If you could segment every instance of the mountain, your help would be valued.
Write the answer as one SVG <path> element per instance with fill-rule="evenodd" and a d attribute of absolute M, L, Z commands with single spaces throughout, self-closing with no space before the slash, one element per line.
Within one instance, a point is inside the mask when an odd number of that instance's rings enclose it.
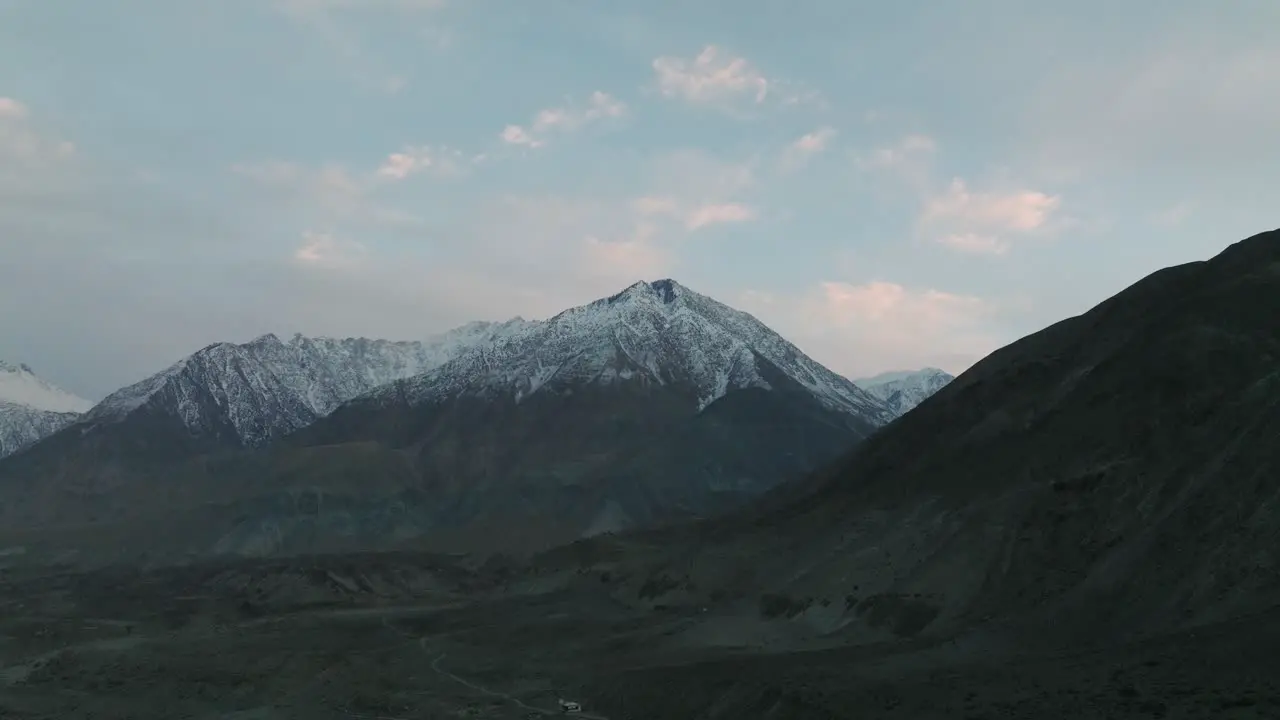
<path fill-rule="evenodd" d="M 1170 633 L 1185 638 L 1280 607 L 1280 274 L 1280 230 L 1237 242 L 1212 259 L 1160 270 L 1092 309 L 997 350 L 834 464 L 729 516 L 625 537 L 593 540 L 537 559 L 540 574 L 572 567 L 572 577 L 610 573 L 614 599 L 697 610 L 689 627 L 668 643 L 674 647 L 738 644 L 763 647 L 755 658 L 819 635 L 823 646 L 918 647 L 947 638 L 955 643 L 915 661 L 921 679 L 947 675 L 943 665 L 1056 648 L 1115 647 Z M 754 652 L 742 649 L 720 671 L 637 673 L 589 692 L 639 713 L 671 717 L 644 688 L 661 687 L 669 700 L 695 689 L 728 716 L 758 716 L 762 709 L 737 708 L 730 698 L 753 699 L 759 688 L 742 686 L 732 669 Z M 823 658 L 815 655 L 788 679 L 780 663 L 774 683 L 806 686 L 820 696 Z M 839 693 L 840 669 L 832 664 L 831 692 Z M 708 677 L 725 684 L 710 691 Z"/>
<path fill-rule="evenodd" d="M 156 377 L 105 399 L 80 425 L 51 439 L 24 458 L 23 467 L 0 465 L 0 488 L 9 486 L 9 523 L 72 522 L 88 516 L 111 522 L 158 513 L 180 538 L 194 552 L 285 552 L 378 547 L 416 541 L 451 549 L 530 550 L 603 532 L 722 512 L 830 461 L 892 419 L 892 411 L 856 385 L 812 360 L 754 318 L 668 280 L 636 283 L 616 295 L 565 311 L 547 321 L 478 326 L 454 357 L 432 368 L 416 348 L 389 345 L 378 355 L 355 340 L 336 367 L 298 360 L 311 341 L 283 343 L 269 336 L 244 346 L 214 345 Z M 343 394 L 362 388 L 370 391 L 332 409 L 343 393 L 320 393 L 335 373 L 344 379 Z M 350 357 L 389 357 L 376 371 L 353 376 Z M 416 365 L 427 371 L 383 384 Z M 145 467 L 131 460 L 142 455 L 151 459 Z"/>
<path fill-rule="evenodd" d="M 381 387 L 345 405 L 286 441 L 300 451 L 324 449 L 332 464 L 335 448 L 393 451 L 400 478 L 395 502 L 417 507 L 416 518 L 398 531 L 426 531 L 461 548 L 526 549 L 673 519 L 719 513 L 749 500 L 779 483 L 823 465 L 891 419 L 889 409 L 848 380 L 818 364 L 758 320 L 669 280 L 636 283 L 615 295 L 564 312 L 461 355 L 427 373 Z M 491 527 L 507 527 L 506 536 L 494 536 Z"/>
<path fill-rule="evenodd" d="M 69 393 L 42 379 L 24 364 L 11 364 L 0 360 L 0 458 L 7 456 L 50 435 L 74 421 L 93 404 Z"/>
<path fill-rule="evenodd" d="M 286 343 L 270 334 L 241 345 L 226 343 L 210 345 L 146 380 L 114 392 L 83 415 L 66 418 L 63 427 L 21 453 L 0 463 L 0 516 L 13 526 L 129 516 L 146 510 L 147 505 L 177 491 L 198 494 L 209 488 L 173 484 L 171 478 L 201 467 L 209 455 L 263 447 L 315 420 L 343 402 L 379 385 L 429 369 L 470 348 L 519 329 L 526 322 L 518 318 L 504 323 L 471 323 L 421 342 L 294 337 Z"/>
<path fill-rule="evenodd" d="M 121 423 L 143 416 L 166 419 L 171 429 L 219 445 L 259 447 L 315 421 L 342 403 L 381 385 L 429 370 L 475 345 L 487 343 L 521 327 L 525 321 L 516 319 L 503 323 L 471 323 L 423 342 L 397 342 L 359 338 L 338 339 L 295 336 L 286 343 L 271 333 L 244 344 L 219 343 L 207 347 L 153 376 L 109 395 L 86 415 L 83 422 L 90 425 Z"/>
<path fill-rule="evenodd" d="M 916 371 L 903 371 L 883 373 L 872 377 L 854 380 L 857 385 L 887 405 L 893 412 L 895 417 L 899 417 L 915 407 L 953 380 L 955 377 L 937 368 L 926 368 Z"/>

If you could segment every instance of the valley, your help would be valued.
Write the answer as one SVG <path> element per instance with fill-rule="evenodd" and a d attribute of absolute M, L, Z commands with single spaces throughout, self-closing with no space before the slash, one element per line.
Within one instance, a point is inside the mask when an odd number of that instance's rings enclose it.
<path fill-rule="evenodd" d="M 512 718 L 558 715 L 560 697 L 581 702 L 587 718 L 973 718 L 1270 718 L 1280 711 L 1280 674 L 1272 650 L 1280 640 L 1280 609 L 1127 643 L 1026 650 L 1015 626 L 977 625 L 950 636 L 845 645 L 841 638 L 794 632 L 785 618 L 771 619 L 722 607 L 673 606 L 643 610 L 615 595 L 587 570 L 520 579 L 461 569 L 450 571 L 448 560 L 413 554 L 224 562 L 198 568 L 80 574 L 5 572 L 0 654 L 0 710 L 5 718 L 129 719 Z M 717 624 L 745 629 L 737 639 L 721 630 L 714 644 L 699 630 Z M 757 631 L 771 626 L 779 636 L 765 642 Z"/>

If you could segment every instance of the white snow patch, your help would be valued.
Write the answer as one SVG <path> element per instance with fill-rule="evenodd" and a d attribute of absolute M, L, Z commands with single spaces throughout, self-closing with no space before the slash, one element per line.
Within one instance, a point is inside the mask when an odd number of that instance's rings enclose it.
<path fill-rule="evenodd" d="M 37 376 L 28 366 L 0 361 L 0 402 L 6 402 L 48 412 L 71 413 L 84 413 L 92 407 L 91 402 L 61 389 Z"/>

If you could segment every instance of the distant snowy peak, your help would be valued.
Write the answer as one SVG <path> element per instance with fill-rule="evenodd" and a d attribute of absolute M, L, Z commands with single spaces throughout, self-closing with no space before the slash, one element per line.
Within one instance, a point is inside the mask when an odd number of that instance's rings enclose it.
<path fill-rule="evenodd" d="M 883 373 L 872 377 L 856 380 L 855 383 L 882 401 L 893 410 L 895 417 L 901 416 L 950 383 L 955 377 L 937 368 L 925 368 L 917 371 L 899 371 Z"/>
<path fill-rule="evenodd" d="M 0 457 L 5 457 L 50 435 L 75 420 L 93 404 L 59 388 L 36 375 L 29 366 L 0 361 Z"/>
<path fill-rule="evenodd" d="M 563 311 L 545 322 L 526 324 L 495 342 L 480 346 L 420 376 L 375 392 L 381 398 L 404 392 L 414 403 L 465 394 L 510 396 L 519 401 L 546 388 L 570 387 L 578 383 L 648 382 L 663 385 L 676 383 L 694 390 L 699 411 L 731 390 L 752 387 L 770 388 L 761 358 L 804 387 L 826 407 L 866 418 L 878 425 L 893 417 L 884 404 L 848 380 L 817 363 L 751 315 L 729 307 L 669 279 L 637 283 L 609 297 Z"/>
<path fill-rule="evenodd" d="M 428 371 L 474 347 L 520 331 L 528 322 L 518 318 L 502 323 L 472 323 L 420 342 L 400 342 L 362 338 L 340 339 L 294 335 L 287 343 L 272 333 L 243 344 L 220 343 L 208 346 L 154 376 L 111 394 L 85 416 L 87 422 L 114 422 L 145 408 L 175 417 L 193 434 L 223 436 L 231 432 L 242 445 L 257 446 L 305 426 L 345 402 L 379 386 Z"/>
<path fill-rule="evenodd" d="M 24 406 L 37 410 L 59 413 L 81 413 L 86 411 L 92 406 L 91 402 L 65 391 L 37 376 L 31 368 L 24 364 L 14 364 L 0 360 L 0 402 Z"/>

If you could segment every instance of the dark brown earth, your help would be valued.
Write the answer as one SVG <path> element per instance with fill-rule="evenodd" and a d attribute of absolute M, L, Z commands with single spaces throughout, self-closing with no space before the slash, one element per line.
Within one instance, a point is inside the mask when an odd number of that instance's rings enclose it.
<path fill-rule="evenodd" d="M 580 700 L 592 718 L 1280 718 L 1280 231 L 1238 242 L 1213 260 L 1160 271 L 1085 314 L 999 350 L 826 471 L 727 518 L 579 542 L 527 559 L 375 554 L 269 560 L 193 558 L 190 567 L 140 571 L 49 569 L 50 555 L 18 535 L 4 536 L 0 620 L 0 718 L 351 718 L 516 717 L 555 712 L 556 697 Z M 110 543 L 108 536 L 85 534 L 83 547 Z"/>

